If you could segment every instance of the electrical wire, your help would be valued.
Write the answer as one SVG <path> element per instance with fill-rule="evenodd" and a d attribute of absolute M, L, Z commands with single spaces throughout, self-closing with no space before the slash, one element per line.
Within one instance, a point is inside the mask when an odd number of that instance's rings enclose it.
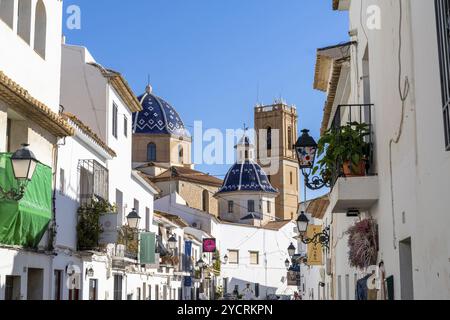
<path fill-rule="evenodd" d="M 399 143 L 402 136 L 404 126 L 405 114 L 405 110 L 406 100 L 409 94 L 410 90 L 410 85 L 409 80 L 406 75 L 402 90 L 402 37 L 403 15 L 403 11 L 402 0 L 399 0 L 399 36 L 398 59 L 399 68 L 398 79 L 398 87 L 399 95 L 401 102 L 401 115 L 399 127 L 396 135 L 390 140 L 389 145 L 389 155 L 390 177 L 391 208 L 393 228 L 393 246 L 395 251 L 397 248 L 396 222 L 395 217 L 395 206 L 394 183 L 393 170 L 392 149 L 393 145 Z"/>

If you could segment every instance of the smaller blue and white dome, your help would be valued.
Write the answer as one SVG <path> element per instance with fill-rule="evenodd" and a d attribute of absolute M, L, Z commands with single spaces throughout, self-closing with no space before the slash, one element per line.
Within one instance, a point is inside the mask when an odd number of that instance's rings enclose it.
<path fill-rule="evenodd" d="M 187 131 L 181 118 L 175 109 L 167 102 L 161 98 L 153 94 L 151 86 L 147 86 L 146 91 L 144 94 L 138 97 L 143 110 L 134 114 L 133 125 L 134 133 L 141 134 L 172 134 L 178 136 L 189 136 Z"/>
<path fill-rule="evenodd" d="M 218 194 L 232 192 L 254 192 L 277 193 L 279 192 L 271 184 L 265 172 L 257 163 L 252 160 L 247 160 L 241 163 L 237 163 L 231 167 L 224 180 L 223 186 L 219 189 Z"/>

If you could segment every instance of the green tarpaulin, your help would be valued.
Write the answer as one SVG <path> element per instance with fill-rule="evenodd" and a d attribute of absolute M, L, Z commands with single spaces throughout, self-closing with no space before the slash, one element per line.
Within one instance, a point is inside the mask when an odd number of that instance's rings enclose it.
<path fill-rule="evenodd" d="M 140 263 L 143 264 L 155 264 L 156 262 L 155 257 L 155 253 L 156 237 L 155 233 L 141 233 L 140 236 Z"/>
<path fill-rule="evenodd" d="M 52 169 L 41 164 L 38 164 L 32 179 L 27 185 L 26 192 L 22 200 L 18 201 L 0 201 L 0 244 L 15 245 L 33 248 L 37 247 L 45 232 L 49 223 L 52 218 Z M 17 183 L 14 176 L 10 159 L 12 154 L 0 154 L 0 186 L 5 190 L 9 190 L 12 188 L 17 188 Z"/>

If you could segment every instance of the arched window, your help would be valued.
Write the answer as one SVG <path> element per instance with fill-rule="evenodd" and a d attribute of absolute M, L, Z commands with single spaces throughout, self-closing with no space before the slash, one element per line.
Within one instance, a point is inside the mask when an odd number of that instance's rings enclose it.
<path fill-rule="evenodd" d="M 46 49 L 47 19 L 45 6 L 42 0 L 39 0 L 36 5 L 35 24 L 35 28 L 34 47 L 35 51 L 43 58 L 45 58 Z"/>
<path fill-rule="evenodd" d="M 11 29 L 13 28 L 14 14 L 14 0 L 0 0 L 0 20 L 4 21 Z"/>
<path fill-rule="evenodd" d="M 288 127 L 288 149 L 291 150 L 293 149 L 292 128 L 290 127 Z"/>
<path fill-rule="evenodd" d="M 31 0 L 19 0 L 18 5 L 18 19 L 17 32 L 20 37 L 29 44 L 30 44 L 31 32 L 31 10 L 32 12 Z"/>
<path fill-rule="evenodd" d="M 205 212 L 209 212 L 209 194 L 208 190 L 204 190 L 202 194 L 202 210 Z"/>
<path fill-rule="evenodd" d="M 184 151 L 182 145 L 179 145 L 178 147 L 178 151 L 179 163 L 183 164 L 184 162 Z"/>
<path fill-rule="evenodd" d="M 271 150 L 272 148 L 272 129 L 273 128 L 269 127 L 267 129 L 267 150 Z"/>
<path fill-rule="evenodd" d="M 152 162 L 156 161 L 157 160 L 156 157 L 157 156 L 156 145 L 155 143 L 149 143 L 147 147 L 147 161 Z"/>

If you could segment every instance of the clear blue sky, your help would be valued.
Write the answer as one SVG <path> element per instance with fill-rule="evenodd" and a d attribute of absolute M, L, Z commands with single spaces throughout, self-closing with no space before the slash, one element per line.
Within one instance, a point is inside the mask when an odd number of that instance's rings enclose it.
<path fill-rule="evenodd" d="M 268 104 L 281 95 L 288 103 L 297 105 L 299 114 L 299 128 L 311 128 L 313 136 L 318 137 L 325 95 L 312 89 L 317 48 L 348 41 L 348 19 L 346 13 L 332 11 L 332 0 L 134 0 L 130 1 L 84 0 L 65 0 L 65 8 L 72 4 L 80 5 L 82 16 L 81 30 L 64 30 L 68 43 L 86 46 L 98 62 L 123 74 L 137 95 L 143 93 L 149 73 L 154 93 L 162 97 L 175 107 L 190 130 L 195 120 L 203 120 L 205 128 L 241 128 L 244 122 L 253 126 L 253 108 L 257 100 L 257 88 L 259 83 L 259 100 Z M 217 175 L 225 174 L 229 166 L 209 166 L 203 165 L 196 168 Z"/>

